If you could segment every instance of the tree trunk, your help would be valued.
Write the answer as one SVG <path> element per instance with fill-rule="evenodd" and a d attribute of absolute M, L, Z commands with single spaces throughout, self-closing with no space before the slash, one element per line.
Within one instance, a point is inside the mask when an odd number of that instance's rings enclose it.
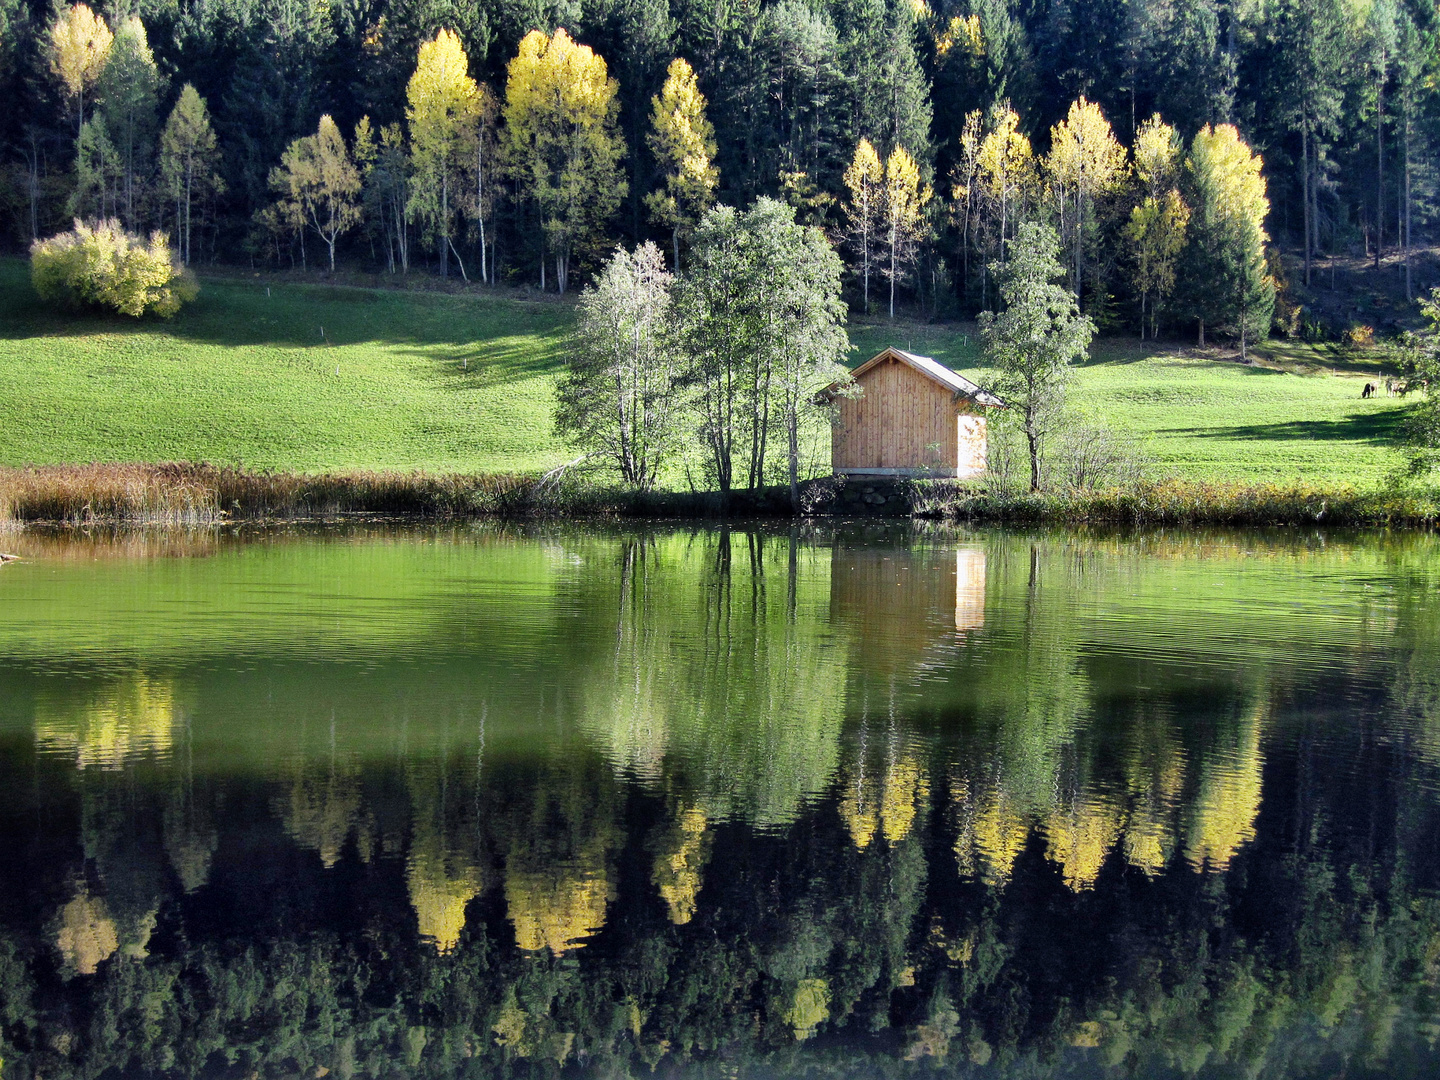
<path fill-rule="evenodd" d="M 1198 326 L 1198 337 L 1197 341 L 1198 347 L 1204 348 L 1205 344 L 1205 324 L 1203 319 L 1197 320 Z"/>
<path fill-rule="evenodd" d="M 1034 493 L 1040 491 L 1040 438 L 1033 425 L 1033 414 L 1027 409 L 1026 424 L 1026 435 L 1030 460 L 1030 491 Z"/>
<path fill-rule="evenodd" d="M 1308 123 L 1302 119 L 1302 188 L 1304 247 L 1304 282 L 1308 287 L 1311 283 L 1312 252 L 1311 241 L 1311 212 L 1310 189 Z"/>
<path fill-rule="evenodd" d="M 1379 270 L 1383 247 L 1384 216 L 1383 161 L 1383 98 L 1384 84 L 1382 79 L 1377 86 L 1377 176 L 1376 199 L 1377 204 L 1376 225 L 1376 235 L 1373 268 Z"/>
<path fill-rule="evenodd" d="M 798 477 L 798 406 L 792 405 L 788 411 L 787 420 L 787 447 L 789 490 L 792 511 L 799 512 Z"/>

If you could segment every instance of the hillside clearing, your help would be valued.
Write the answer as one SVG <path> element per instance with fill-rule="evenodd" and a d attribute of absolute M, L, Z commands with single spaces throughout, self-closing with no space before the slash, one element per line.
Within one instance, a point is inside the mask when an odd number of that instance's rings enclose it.
<path fill-rule="evenodd" d="M 551 433 L 551 399 L 572 309 L 554 301 L 300 284 L 263 277 L 206 281 L 200 300 L 169 323 L 58 315 L 41 307 L 30 288 L 25 262 L 8 258 L 0 269 L 0 465 L 183 460 L 294 470 L 353 469 L 508 472 L 548 468 L 570 456 Z M 1163 472 L 1190 479 L 1372 484 L 1383 478 L 1397 460 L 1389 444 L 1404 403 L 1384 397 L 1361 401 L 1361 386 L 1376 373 L 1324 347 L 1271 343 L 1256 366 L 1244 366 L 1224 354 L 1113 338 L 1097 343 L 1094 360 L 1077 371 L 1074 400 L 1079 408 L 1142 441 Z M 871 322 L 851 326 L 854 363 L 891 344 L 925 353 L 985 383 L 974 326 Z"/>

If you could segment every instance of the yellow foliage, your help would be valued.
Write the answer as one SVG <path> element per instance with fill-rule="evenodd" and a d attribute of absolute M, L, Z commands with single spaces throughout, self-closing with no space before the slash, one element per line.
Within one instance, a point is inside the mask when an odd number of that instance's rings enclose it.
<path fill-rule="evenodd" d="M 880 809 L 881 832 L 887 843 L 893 845 L 905 838 L 912 829 L 918 812 L 928 800 L 929 784 L 919 760 L 911 753 L 887 767 Z"/>
<path fill-rule="evenodd" d="M 1115 139 L 1110 125 L 1097 104 L 1087 101 L 1083 96 L 1072 103 L 1066 118 L 1051 128 L 1051 148 L 1046 160 L 1046 169 L 1053 183 L 1064 188 L 1081 199 L 1087 199 L 1112 188 L 1124 179 L 1126 168 L 1125 151 Z"/>
<path fill-rule="evenodd" d="M 446 857 L 437 843 L 421 845 L 411 852 L 407 873 L 407 888 L 412 906 L 416 912 L 421 939 L 433 943 L 438 953 L 445 954 L 453 950 L 458 943 L 465 924 L 465 912 L 468 904 L 481 890 L 480 872 L 465 860 L 454 856 Z"/>
<path fill-rule="evenodd" d="M 1019 807 L 999 789 L 986 788 L 976 794 L 972 804 L 969 784 L 961 780 L 952 786 L 960 818 L 955 848 L 961 876 L 977 876 L 987 884 L 994 886 L 1006 883 L 1029 834 L 1029 823 Z"/>
<path fill-rule="evenodd" d="M 1163 122 L 1158 112 L 1141 124 L 1136 133 L 1133 149 L 1134 167 L 1137 178 L 1148 196 L 1157 198 L 1177 181 L 1182 147 L 1178 134 L 1172 126 Z"/>
<path fill-rule="evenodd" d="M 618 113 L 618 83 L 609 77 L 605 61 L 589 47 L 574 42 L 562 27 L 551 36 L 532 30 L 520 43 L 518 54 L 509 62 L 506 88 L 504 142 L 510 169 L 540 208 L 542 225 L 559 258 L 562 284 L 569 253 L 575 245 L 592 241 L 599 225 L 610 217 L 628 188 L 618 166 L 625 148 L 616 126 Z M 704 143 L 702 128 L 693 132 Z"/>
<path fill-rule="evenodd" d="M 103 898 L 91 897 L 83 886 L 77 896 L 59 910 L 56 929 L 56 945 L 66 964 L 82 975 L 95 974 L 100 963 L 113 956 L 120 946 L 114 921 Z"/>
<path fill-rule="evenodd" d="M 585 945 L 584 940 L 604 926 L 608 894 L 608 882 L 602 867 L 590 869 L 572 865 L 560 865 L 533 871 L 522 869 L 513 863 L 506 870 L 505 891 L 509 916 L 515 927 L 517 945 L 521 950 L 536 951 L 547 948 L 556 956 Z"/>
<path fill-rule="evenodd" d="M 1068 809 L 1058 808 L 1050 813 L 1045 825 L 1049 846 L 1049 858 L 1060 864 L 1067 886 L 1076 892 L 1093 887 L 1106 856 L 1121 832 L 1118 809 L 1107 799 L 1081 800 Z"/>
<path fill-rule="evenodd" d="M 1005 108 L 995 117 L 990 130 L 981 141 L 977 156 L 978 181 L 984 195 L 996 204 L 1013 203 L 1034 188 L 1037 177 L 1035 158 L 1029 139 L 1018 130 L 1019 116 L 1013 109 Z"/>
<path fill-rule="evenodd" d="M 704 864 L 704 844 L 707 821 L 704 810 L 687 808 L 680 816 L 672 842 L 662 847 L 657 854 L 652 874 L 652 881 L 665 901 L 673 924 L 684 925 L 692 919 L 696 910 L 698 893 L 701 885 L 701 871 Z"/>
<path fill-rule="evenodd" d="M 1207 201 L 1206 212 L 1219 214 L 1222 218 L 1244 222 L 1254 228 L 1262 243 L 1269 239 L 1262 226 L 1270 208 L 1263 171 L 1263 158 L 1253 153 L 1232 124 L 1206 125 L 1196 135 L 1191 145 L 1190 168 L 1214 189 L 1215 198 Z"/>
<path fill-rule="evenodd" d="M 688 62 L 677 57 L 670 65 L 660 94 L 652 98 L 652 129 L 648 137 L 649 145 L 664 169 L 664 189 L 647 196 L 646 201 L 656 222 L 682 233 L 694 227 L 702 213 L 712 203 L 718 182 L 718 170 L 713 163 L 717 148 L 713 126 L 706 116 L 706 101 L 699 89 L 696 75 Z"/>
<path fill-rule="evenodd" d="M 980 19 L 978 15 L 973 14 L 965 17 L 953 16 L 942 30 L 935 36 L 935 52 L 938 60 L 944 62 L 957 47 L 972 58 L 984 57 L 986 51 Z"/>
<path fill-rule="evenodd" d="M 465 171 L 474 156 L 471 151 L 478 134 L 477 123 L 483 109 L 482 91 L 468 73 L 468 62 L 458 36 L 443 28 L 434 39 L 420 45 L 417 66 L 407 86 L 407 119 L 409 123 L 414 174 L 408 208 L 424 222 L 430 235 L 448 240 L 452 233 L 455 212 L 463 205 L 462 186 L 467 187 Z"/>
<path fill-rule="evenodd" d="M 827 980 L 820 978 L 810 978 L 799 981 L 781 1014 L 782 1020 L 791 1027 L 797 1040 L 804 1041 L 813 1036 L 820 1025 L 829 1019 L 830 994 Z"/>
<path fill-rule="evenodd" d="M 83 120 L 83 101 L 85 92 L 94 86 L 104 69 L 113 43 L 113 35 L 104 20 L 82 2 L 69 7 L 62 7 L 50 29 L 50 63 L 52 71 L 64 85 L 67 96 L 76 100 L 77 108 Z"/>
<path fill-rule="evenodd" d="M 1199 790 L 1190 818 L 1185 851 L 1186 858 L 1195 869 L 1224 870 L 1241 847 L 1255 836 L 1254 824 L 1260 808 L 1263 760 L 1260 750 L 1262 705 L 1243 721 L 1237 744 L 1229 754 L 1214 753 L 1206 757 L 1203 765 Z"/>
<path fill-rule="evenodd" d="M 284 823 L 286 831 L 300 846 L 316 851 L 327 869 L 336 865 L 358 815 L 361 803 L 361 796 L 357 777 L 349 770 L 338 772 L 331 768 L 324 777 L 300 776 L 292 782 L 288 804 L 284 809 Z"/>
<path fill-rule="evenodd" d="M 80 709 L 43 697 L 37 702 L 35 727 L 36 743 L 42 752 L 74 754 L 77 769 L 96 768 L 116 771 L 139 756 L 150 755 L 163 758 L 170 754 L 176 720 L 171 684 L 139 675 L 114 683 L 97 692 Z"/>
<path fill-rule="evenodd" d="M 199 293 L 194 278 L 177 264 L 169 248 L 168 235 L 152 231 L 148 243 L 124 230 L 117 220 L 103 220 L 91 225 L 76 219 L 73 231 L 33 243 L 31 249 L 32 282 L 41 299 L 69 306 L 101 306 L 137 318 L 150 312 L 168 318 Z"/>

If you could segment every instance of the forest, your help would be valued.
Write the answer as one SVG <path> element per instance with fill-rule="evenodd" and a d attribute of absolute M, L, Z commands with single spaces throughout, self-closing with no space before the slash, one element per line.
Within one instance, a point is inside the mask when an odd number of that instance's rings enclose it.
<path fill-rule="evenodd" d="M 1269 294 L 1280 330 L 1303 334 L 1307 315 L 1285 288 L 1336 254 L 1388 261 L 1411 294 L 1412 251 L 1425 245 L 1435 214 L 1437 8 L 1426 0 L 1094 0 L 909 0 L 597 0 L 593 3 L 423 0 L 140 0 L 87 8 L 0 0 L 0 92 L 12 105 L 0 118 L 0 213 L 7 242 L 17 248 L 66 228 L 73 218 L 115 218 L 135 234 L 164 228 L 186 263 L 326 267 L 342 262 L 395 273 L 421 270 L 568 292 L 616 245 L 654 239 L 678 261 L 701 211 L 715 202 L 744 207 L 763 195 L 789 201 L 801 223 L 821 225 L 847 258 L 847 294 L 854 309 L 971 315 L 995 302 L 991 266 L 1022 219 L 1043 217 L 1060 232 L 1069 283 L 1100 330 L 1269 329 Z M 1295 253 L 1287 272 L 1275 250 Z"/>

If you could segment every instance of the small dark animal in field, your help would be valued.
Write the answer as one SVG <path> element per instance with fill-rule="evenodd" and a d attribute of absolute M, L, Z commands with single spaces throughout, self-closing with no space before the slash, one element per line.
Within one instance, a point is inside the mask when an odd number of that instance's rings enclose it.
<path fill-rule="evenodd" d="M 1367 382 L 1362 391 L 1362 399 L 1370 399 L 1374 394 L 1376 389 L 1374 385 Z"/>

